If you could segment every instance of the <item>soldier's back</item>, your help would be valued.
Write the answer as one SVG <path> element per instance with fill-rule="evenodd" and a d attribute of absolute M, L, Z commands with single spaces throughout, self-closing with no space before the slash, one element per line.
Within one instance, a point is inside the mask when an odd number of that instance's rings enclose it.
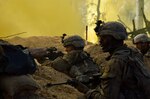
<path fill-rule="evenodd" d="M 150 68 L 150 48 L 148 51 L 144 56 L 144 62 L 146 65 L 147 66 Z"/>

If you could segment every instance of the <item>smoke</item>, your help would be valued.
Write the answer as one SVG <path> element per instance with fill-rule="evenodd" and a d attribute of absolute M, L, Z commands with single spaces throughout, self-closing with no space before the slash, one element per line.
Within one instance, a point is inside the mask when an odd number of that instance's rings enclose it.
<path fill-rule="evenodd" d="M 100 7 L 100 19 L 106 22 L 109 21 L 119 21 L 121 22 L 129 28 L 128 31 L 130 30 L 131 32 L 133 29 L 133 27 L 132 20 L 135 19 L 136 11 L 136 0 L 101 0 Z M 86 0 L 86 4 L 82 2 L 82 5 L 84 6 L 80 6 L 80 10 L 82 14 L 81 14 L 85 23 L 89 26 L 88 36 L 89 40 L 90 41 L 95 42 L 97 41 L 94 30 L 92 29 L 96 26 L 95 25 L 97 14 L 97 10 L 96 12 L 97 4 L 98 0 Z M 149 19 L 150 20 L 149 10 L 150 4 L 150 0 L 145 0 L 144 12 L 145 12 L 147 19 Z M 85 21 L 86 19 L 86 23 Z"/>
<path fill-rule="evenodd" d="M 0 0 L 0 5 L 1 3 L 0 10 L 1 14 L 0 19 L 0 36 L 5 36 L 17 33 L 24 32 L 28 32 L 19 36 L 24 36 L 22 37 L 30 36 L 59 36 L 63 33 L 72 34 L 78 34 L 82 36 L 83 36 L 84 29 L 84 25 L 82 21 L 82 16 L 78 9 L 77 11 L 76 5 L 80 4 L 79 3 L 79 1 L 75 0 Z"/>
<path fill-rule="evenodd" d="M 75 9 L 78 9 L 76 11 L 80 13 L 82 22 L 85 26 L 87 23 L 87 18 L 86 20 L 87 14 L 87 0 L 72 0 L 72 5 L 74 5 Z"/>
<path fill-rule="evenodd" d="M 97 7 L 97 1 L 99 0 L 0 0 L 0 10 L 1 14 L 0 19 L 0 36 L 5 36 L 10 35 L 15 33 L 26 32 L 28 32 L 27 33 L 20 35 L 24 37 L 29 36 L 37 36 L 41 35 L 46 36 L 58 36 L 62 34 L 62 33 L 66 33 L 71 35 L 76 34 L 83 36 L 81 37 L 85 36 L 85 26 L 88 25 L 89 27 L 89 32 L 88 30 L 89 36 L 89 41 L 93 42 L 97 41 L 93 28 L 95 27 L 95 23 L 97 15 L 96 9 Z M 100 7 L 100 14 L 101 12 L 100 19 L 101 19 L 105 21 L 118 21 L 118 15 L 124 23 L 129 27 L 132 29 L 132 21 L 135 17 L 136 4 L 136 0 L 101 0 Z M 149 6 L 150 8 L 150 0 L 145 0 L 145 5 L 144 9 L 147 19 L 150 19 Z"/>
<path fill-rule="evenodd" d="M 118 16 L 120 16 L 121 20 L 129 27 L 132 29 L 133 25 L 132 27 L 132 20 L 135 19 L 136 11 L 136 0 L 101 0 L 101 19 L 105 21 L 118 21 Z M 150 20 L 149 8 L 150 6 L 150 0 L 145 0 L 144 7 L 144 11 L 146 15 L 147 19 L 149 19 Z"/>
<path fill-rule="evenodd" d="M 118 16 L 120 17 L 122 21 L 124 21 L 128 26 L 131 22 L 132 24 L 132 19 L 134 19 L 135 15 L 135 10 L 136 4 L 135 0 L 102 0 L 101 6 L 101 10 L 102 12 L 101 16 L 103 16 L 102 19 L 104 19 L 106 21 L 117 21 L 119 19 Z"/>
<path fill-rule="evenodd" d="M 150 5 L 150 0 L 145 0 L 145 4 L 144 9 L 146 16 L 149 20 L 150 22 L 150 15 L 149 11 Z"/>

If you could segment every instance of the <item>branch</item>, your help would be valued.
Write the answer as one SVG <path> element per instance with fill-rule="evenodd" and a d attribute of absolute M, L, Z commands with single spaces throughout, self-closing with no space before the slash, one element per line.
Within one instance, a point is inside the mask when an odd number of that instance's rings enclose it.
<path fill-rule="evenodd" d="M 121 19 L 119 15 L 118 16 L 118 21 L 122 23 L 130 32 L 132 31 Z"/>
<path fill-rule="evenodd" d="M 18 33 L 6 36 L 2 37 L 0 37 L 1 38 L 7 38 L 18 35 L 23 34 L 28 32 L 20 32 L 22 33 Z"/>

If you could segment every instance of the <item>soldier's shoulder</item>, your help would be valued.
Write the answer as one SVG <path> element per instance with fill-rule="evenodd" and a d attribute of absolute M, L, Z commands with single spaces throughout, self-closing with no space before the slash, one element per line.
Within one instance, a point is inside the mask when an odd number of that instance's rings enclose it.
<path fill-rule="evenodd" d="M 115 52 L 114 53 L 112 56 L 112 58 L 119 59 L 123 59 L 123 60 L 127 58 L 125 57 L 128 57 L 130 53 L 130 50 L 128 49 L 122 49 L 120 50 L 119 50 Z"/>
<path fill-rule="evenodd" d="M 149 49 L 145 55 L 145 56 L 150 58 L 150 47 Z"/>
<path fill-rule="evenodd" d="M 133 46 L 129 46 L 128 48 L 135 52 L 140 53 L 140 50 L 137 48 Z"/>

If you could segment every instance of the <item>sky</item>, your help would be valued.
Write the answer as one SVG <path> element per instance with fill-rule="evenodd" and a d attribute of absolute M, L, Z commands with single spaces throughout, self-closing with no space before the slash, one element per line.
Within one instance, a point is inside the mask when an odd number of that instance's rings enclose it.
<path fill-rule="evenodd" d="M 96 41 L 94 36 L 95 34 L 93 30 L 94 26 L 90 24 L 95 22 L 94 17 L 96 17 L 96 6 L 97 0 L 0 0 L 0 10 L 1 14 L 0 19 L 0 37 L 16 34 L 16 33 L 27 32 L 18 36 L 24 37 L 33 36 L 59 36 L 63 34 L 64 33 L 66 33 L 70 35 L 77 34 L 83 37 L 85 37 L 85 26 L 88 25 L 89 27 L 88 34 L 89 32 L 89 40 L 93 42 Z M 105 21 L 116 21 L 118 20 L 118 16 L 120 16 L 121 20 L 132 29 L 132 20 L 135 16 L 136 2 L 136 0 L 101 0 L 100 8 L 100 12 L 101 14 L 100 19 L 104 20 Z M 150 4 L 150 0 L 145 0 L 145 13 L 148 19 L 150 20 L 149 10 Z"/>
<path fill-rule="evenodd" d="M 82 34 L 84 30 L 84 28 L 82 22 L 81 16 L 79 12 L 75 6 L 74 2 L 71 1 L 73 0 L 0 0 L 0 13 L 1 11 L 0 20 L 0 35 L 1 37 L 14 34 L 17 33 L 24 32 L 28 32 L 21 35 L 19 35 L 24 37 L 29 36 L 40 36 L 38 35 L 45 36 L 58 36 L 62 34 L 62 33 L 75 34 Z"/>

